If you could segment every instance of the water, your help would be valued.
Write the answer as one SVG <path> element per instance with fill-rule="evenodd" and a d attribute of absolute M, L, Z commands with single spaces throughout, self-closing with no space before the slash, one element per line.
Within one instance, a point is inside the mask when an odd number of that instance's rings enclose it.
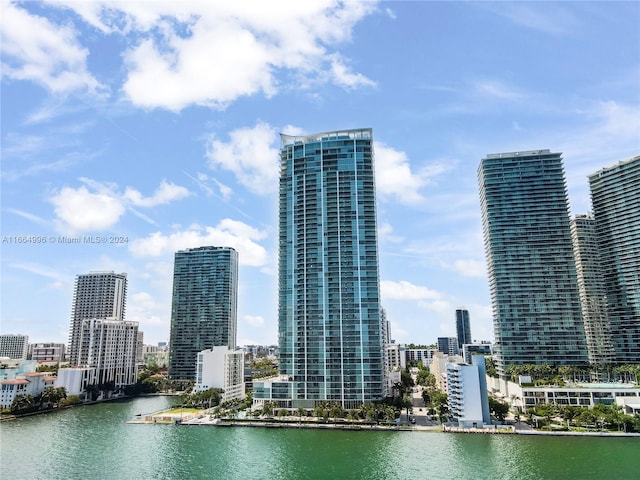
<path fill-rule="evenodd" d="M 167 397 L 152 397 L 82 407 L 1 423 L 0 428 L 0 476 L 1 480 L 44 479 L 132 479 L 136 480 L 167 479 L 279 479 L 400 479 L 417 478 L 440 479 L 640 479 L 640 438 L 543 437 L 539 436 L 450 434 L 431 432 L 342 431 L 158 425 L 134 425 L 125 423 L 140 413 L 150 413 L 169 406 L 172 399 Z"/>

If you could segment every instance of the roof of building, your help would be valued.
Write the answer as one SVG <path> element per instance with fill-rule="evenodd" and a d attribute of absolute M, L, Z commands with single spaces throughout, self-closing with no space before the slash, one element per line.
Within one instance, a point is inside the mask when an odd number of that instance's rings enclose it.
<path fill-rule="evenodd" d="M 24 379 L 10 379 L 12 380 L 7 380 L 0 382 L 4 385 L 13 385 L 28 384 L 29 382 L 28 380 Z"/>

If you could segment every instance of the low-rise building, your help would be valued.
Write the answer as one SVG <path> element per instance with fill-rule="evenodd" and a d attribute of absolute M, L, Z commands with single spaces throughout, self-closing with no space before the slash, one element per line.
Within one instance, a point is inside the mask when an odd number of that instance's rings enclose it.
<path fill-rule="evenodd" d="M 56 378 L 45 372 L 30 372 L 17 375 L 15 379 L 1 381 L 0 398 L 0 408 L 9 408 L 16 397 L 24 395 L 31 395 L 33 398 L 39 395 L 48 387 L 54 387 L 54 383 Z"/>
<path fill-rule="evenodd" d="M 217 346 L 210 349 L 202 351 L 197 354 L 196 375 L 196 382 L 194 386 L 194 391 L 205 391 L 212 388 L 218 388 L 223 390 L 221 401 L 223 402 L 235 399 L 244 399 L 245 392 L 244 379 L 244 359 L 245 353 L 241 350 L 231 350 L 226 346 Z"/>
<path fill-rule="evenodd" d="M 65 345 L 62 343 L 36 343 L 34 344 L 29 344 L 28 353 L 27 358 L 39 362 L 63 362 L 65 358 Z"/>
<path fill-rule="evenodd" d="M 55 387 L 65 387 L 68 396 L 75 395 L 80 396 L 84 395 L 87 386 L 94 383 L 96 375 L 96 369 L 93 367 L 71 367 L 67 368 L 59 368 L 55 383 Z"/>
<path fill-rule="evenodd" d="M 484 358 L 480 355 L 474 355 L 471 364 L 461 363 L 447 363 L 446 367 L 447 375 L 447 391 L 449 407 L 453 418 L 458 422 L 458 426 L 465 428 L 481 427 L 491 423 L 488 399 Z"/>
<path fill-rule="evenodd" d="M 428 367 L 431 363 L 433 355 L 438 350 L 431 348 L 424 348 L 410 349 L 406 348 L 406 362 L 417 362 L 421 361 L 424 367 Z M 404 367 L 406 369 L 406 363 Z"/>

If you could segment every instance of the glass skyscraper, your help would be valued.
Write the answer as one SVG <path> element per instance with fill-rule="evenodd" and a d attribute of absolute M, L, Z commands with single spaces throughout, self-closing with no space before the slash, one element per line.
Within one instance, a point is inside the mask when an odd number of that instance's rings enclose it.
<path fill-rule="evenodd" d="M 587 365 L 587 351 L 578 292 L 575 263 L 573 255 L 565 177 L 560 153 L 552 153 L 548 150 L 533 151 L 491 154 L 482 159 L 478 171 L 484 238 L 494 323 L 496 363 L 499 374 L 504 375 L 508 366 L 524 364 Z"/>
<path fill-rule="evenodd" d="M 304 136 L 282 135 L 279 210 L 279 371 L 286 382 L 274 384 L 271 392 L 262 392 L 263 398 L 276 399 L 281 406 L 311 408 L 323 401 L 335 401 L 347 408 L 355 408 L 363 403 L 382 399 L 384 391 L 384 343 L 380 303 L 373 142 L 371 129 L 359 129 Z"/>
<path fill-rule="evenodd" d="M 610 326 L 616 363 L 640 363 L 640 155 L 601 170 L 589 176 L 596 233 L 607 299 Z"/>
<path fill-rule="evenodd" d="M 456 310 L 456 330 L 459 348 L 462 349 L 463 344 L 468 344 L 472 343 L 470 324 L 469 312 L 465 307 L 461 307 Z"/>
<path fill-rule="evenodd" d="M 226 346 L 234 350 L 236 346 L 238 258 L 237 251 L 229 247 L 204 246 L 175 252 L 169 357 L 169 378 L 176 380 L 194 380 L 196 376 L 197 353 L 215 346 Z"/>

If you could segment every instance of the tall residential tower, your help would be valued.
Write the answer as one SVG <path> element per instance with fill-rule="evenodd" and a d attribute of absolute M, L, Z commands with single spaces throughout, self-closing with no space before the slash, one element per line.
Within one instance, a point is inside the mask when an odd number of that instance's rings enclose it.
<path fill-rule="evenodd" d="M 71 365 L 79 365 L 80 344 L 83 320 L 104 319 L 124 320 L 127 285 L 127 278 L 125 273 L 104 272 L 99 271 L 86 274 L 81 274 L 76 277 L 69 337 L 69 345 L 67 357 Z"/>
<path fill-rule="evenodd" d="M 254 397 L 277 402 L 279 406 L 311 408 L 323 401 L 337 401 L 346 408 L 355 408 L 362 403 L 380 400 L 384 395 L 384 332 L 382 326 L 379 285 L 373 143 L 371 128 L 301 136 L 282 135 L 280 182 L 279 240 L 279 324 L 280 382 L 259 385 Z"/>
<path fill-rule="evenodd" d="M 461 307 L 456 310 L 456 330 L 458 342 L 459 349 L 462 349 L 463 344 L 468 344 L 472 343 L 470 324 L 469 311 L 465 307 Z"/>
<path fill-rule="evenodd" d="M 484 238 L 494 323 L 495 347 L 498 372 L 504 376 L 507 366 L 523 364 L 582 365 L 587 363 L 586 341 L 583 327 L 571 238 L 566 185 L 561 155 L 546 150 L 490 154 L 481 160 L 478 172 Z"/>
<path fill-rule="evenodd" d="M 197 356 L 198 352 L 217 346 L 226 346 L 234 351 L 236 346 L 237 308 L 238 254 L 233 248 L 225 247 L 204 246 L 175 252 L 173 290 L 169 363 L 169 378 L 177 380 L 195 380 Z"/>
<path fill-rule="evenodd" d="M 640 155 L 601 170 L 589 176 L 596 235 L 607 299 L 610 329 L 616 363 L 640 363 Z"/>

